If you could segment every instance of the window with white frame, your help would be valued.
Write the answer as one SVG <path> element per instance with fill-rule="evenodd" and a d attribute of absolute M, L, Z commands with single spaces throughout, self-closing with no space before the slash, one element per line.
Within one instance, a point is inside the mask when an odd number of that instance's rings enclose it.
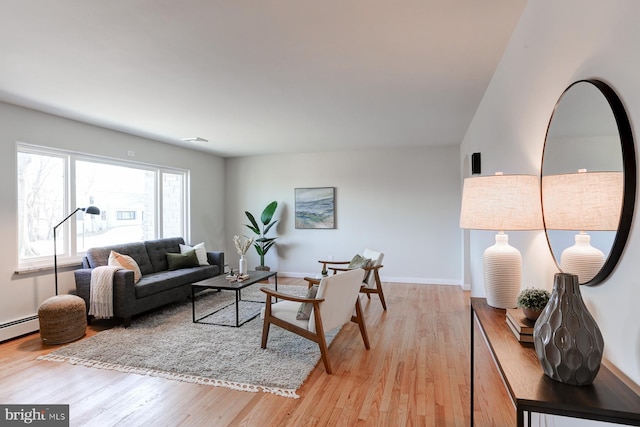
<path fill-rule="evenodd" d="M 66 257 L 77 258 L 90 247 L 109 245 L 167 237 L 186 236 L 188 228 L 187 217 L 188 171 L 97 157 L 25 144 L 17 144 L 18 219 L 18 265 L 23 268 L 51 263 L 54 251 L 53 227 L 78 207 L 96 206 L 101 210 L 100 215 L 89 215 L 81 211 L 57 228 L 56 237 L 58 262 Z"/>

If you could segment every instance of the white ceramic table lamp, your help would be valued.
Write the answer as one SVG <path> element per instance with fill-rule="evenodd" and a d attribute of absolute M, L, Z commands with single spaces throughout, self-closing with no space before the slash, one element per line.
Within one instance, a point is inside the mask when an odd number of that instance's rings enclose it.
<path fill-rule="evenodd" d="M 533 175 L 505 175 L 498 173 L 493 176 L 471 177 L 464 180 L 460 222 L 460 227 L 470 229 L 497 230 L 496 244 L 485 250 L 483 260 L 484 281 L 487 303 L 494 308 L 514 308 L 520 291 L 522 263 L 520 252 L 508 244 L 508 237 L 503 231 L 538 230 L 543 228 L 540 200 L 540 187 L 538 177 Z"/>
<path fill-rule="evenodd" d="M 542 202 L 544 213 L 545 227 L 550 230 L 574 230 L 580 232 L 575 237 L 575 245 L 565 249 L 561 254 L 560 267 L 563 272 L 577 274 L 581 284 L 589 282 L 601 269 L 605 261 L 603 252 L 592 246 L 587 231 L 608 231 L 617 230 L 619 225 L 623 195 L 624 178 L 622 172 L 590 172 L 581 169 L 576 173 L 543 176 L 542 181 Z"/>

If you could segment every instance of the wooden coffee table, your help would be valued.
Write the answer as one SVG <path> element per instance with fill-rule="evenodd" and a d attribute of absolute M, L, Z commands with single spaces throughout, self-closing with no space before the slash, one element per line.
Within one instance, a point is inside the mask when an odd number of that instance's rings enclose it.
<path fill-rule="evenodd" d="M 235 327 L 238 327 L 258 316 L 259 312 L 240 322 L 239 315 L 239 303 L 242 301 L 241 290 L 247 287 L 271 277 L 275 277 L 275 289 L 277 292 L 277 272 L 273 271 L 248 271 L 249 278 L 240 282 L 227 280 L 226 275 L 221 275 L 210 278 L 191 284 L 192 314 L 193 323 L 213 324 L 224 326 L 234 326 L 232 325 L 209 322 L 201 322 L 201 320 L 211 316 L 232 304 L 228 304 L 216 310 L 196 319 L 196 310 L 195 306 L 196 292 L 206 289 L 216 290 L 220 291 L 227 290 L 235 290 Z M 250 301 L 254 303 L 259 301 Z"/>

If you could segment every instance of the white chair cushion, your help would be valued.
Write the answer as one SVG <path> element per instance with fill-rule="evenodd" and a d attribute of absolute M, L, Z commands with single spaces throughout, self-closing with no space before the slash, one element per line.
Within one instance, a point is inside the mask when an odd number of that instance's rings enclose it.
<path fill-rule="evenodd" d="M 272 316 L 305 329 L 308 329 L 309 324 L 309 320 L 300 320 L 296 319 L 297 313 L 300 306 L 300 302 L 286 301 L 280 301 L 272 305 L 271 310 Z M 265 310 L 264 306 L 261 310 L 260 318 L 264 320 Z M 312 312 L 312 318 L 313 316 L 313 310 Z"/>

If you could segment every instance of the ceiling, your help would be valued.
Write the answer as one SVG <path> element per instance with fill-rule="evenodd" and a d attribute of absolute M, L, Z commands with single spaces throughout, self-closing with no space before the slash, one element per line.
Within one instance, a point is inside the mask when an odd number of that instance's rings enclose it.
<path fill-rule="evenodd" d="M 186 146 L 225 157 L 315 151 L 460 144 L 527 0 L 184 0 L 72 0 L 50 1 L 0 0 L 0 97 L 2 101 L 176 145 Z M 183 142 L 186 137 L 201 137 L 209 142 Z"/>

